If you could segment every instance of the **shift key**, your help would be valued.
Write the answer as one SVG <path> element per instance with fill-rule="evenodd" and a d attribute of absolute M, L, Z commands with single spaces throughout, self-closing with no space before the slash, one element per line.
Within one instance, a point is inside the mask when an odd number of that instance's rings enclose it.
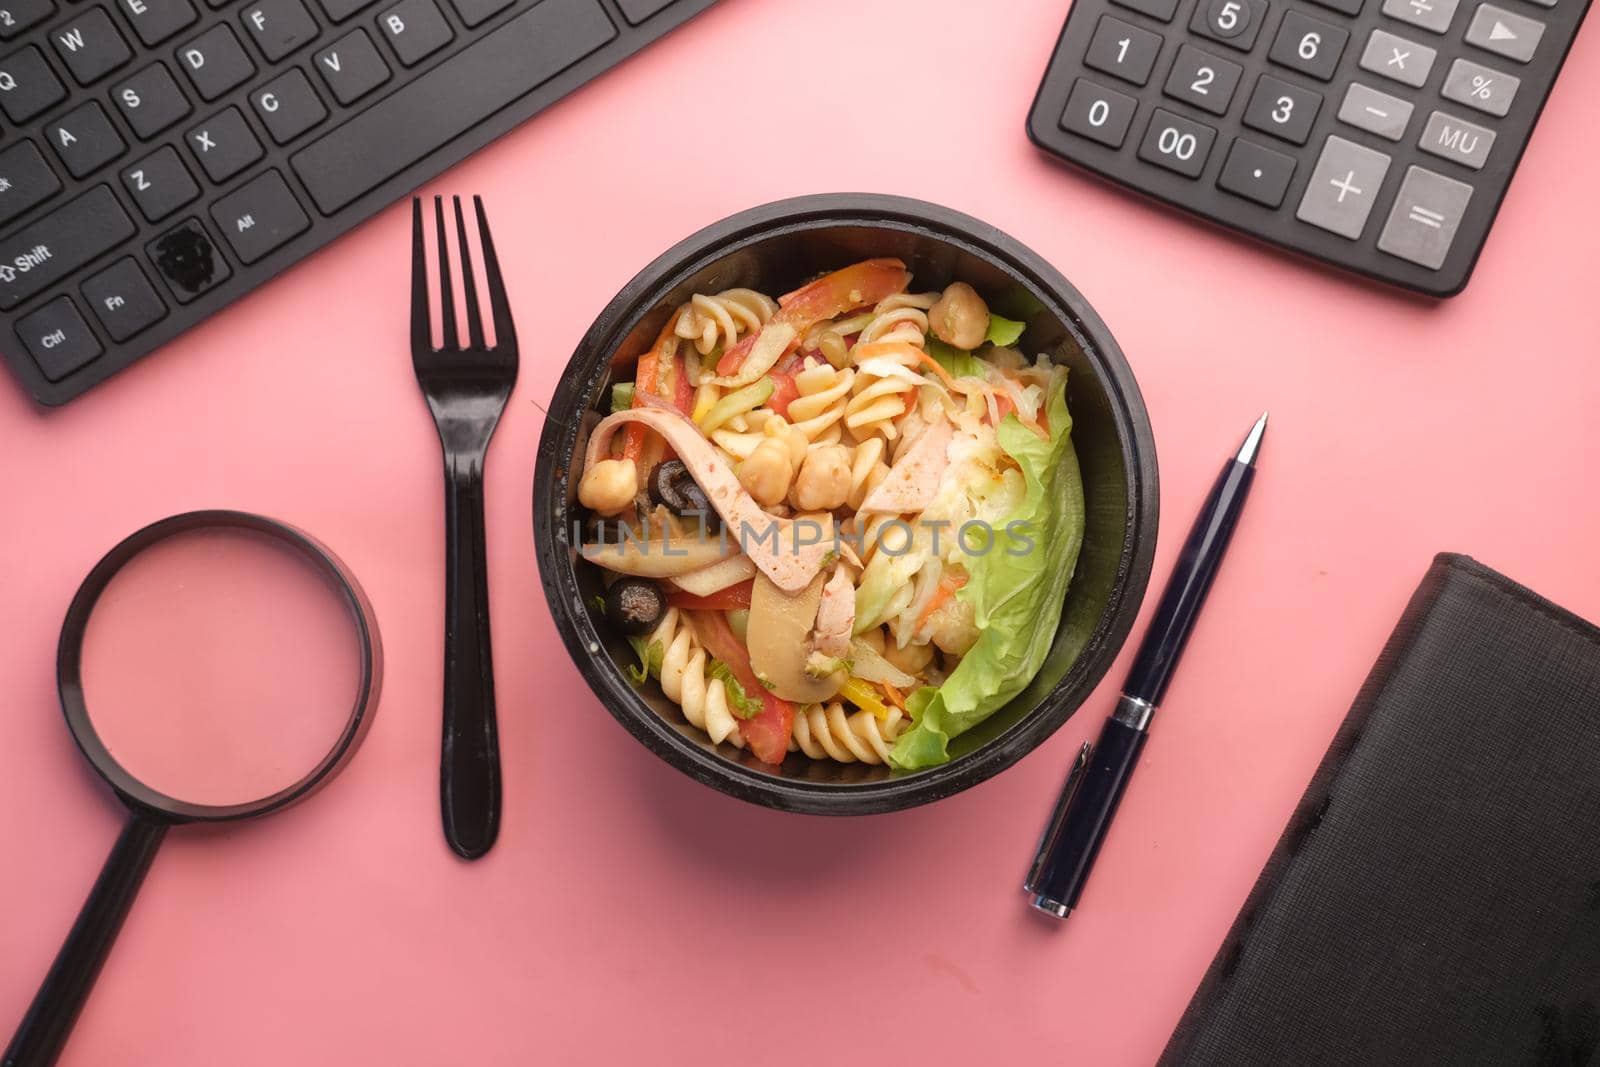
<path fill-rule="evenodd" d="M 10 310 L 132 236 L 136 229 L 107 186 L 102 184 L 0 241 L 0 310 Z"/>

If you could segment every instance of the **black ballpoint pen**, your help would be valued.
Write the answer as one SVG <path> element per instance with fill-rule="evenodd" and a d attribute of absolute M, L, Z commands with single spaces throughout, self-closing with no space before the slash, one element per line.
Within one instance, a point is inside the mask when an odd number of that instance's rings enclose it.
<path fill-rule="evenodd" d="M 1235 457 L 1227 462 L 1191 531 L 1147 633 L 1139 649 L 1121 698 L 1092 748 L 1087 742 L 1081 750 L 1043 833 L 1024 887 L 1033 908 L 1062 919 L 1074 909 L 1145 741 L 1152 716 L 1162 697 L 1226 550 L 1253 479 L 1255 462 L 1268 420 L 1265 412 L 1251 429 Z"/>

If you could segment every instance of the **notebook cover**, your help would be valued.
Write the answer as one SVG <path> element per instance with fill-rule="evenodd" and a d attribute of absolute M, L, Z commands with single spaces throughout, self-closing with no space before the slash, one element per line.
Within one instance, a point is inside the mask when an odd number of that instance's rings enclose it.
<path fill-rule="evenodd" d="M 1467 557 L 1437 556 L 1365 684 L 1161 1057 L 1162 1066 L 1524 1064 L 1600 1066 L 1600 630 Z"/>

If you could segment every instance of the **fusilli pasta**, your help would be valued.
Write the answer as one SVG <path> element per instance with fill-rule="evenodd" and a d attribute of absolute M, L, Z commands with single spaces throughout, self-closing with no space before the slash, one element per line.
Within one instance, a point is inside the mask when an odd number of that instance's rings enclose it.
<path fill-rule="evenodd" d="M 736 719 L 729 708 L 723 681 L 707 676 L 708 657 L 680 612 L 674 608 L 668 610 L 647 640 L 651 644 L 660 643 L 663 650 L 660 671 L 660 682 L 663 693 L 681 708 L 690 724 L 706 732 L 715 743 L 727 741 L 738 747 L 744 747 Z"/>
<path fill-rule="evenodd" d="M 830 758 L 839 762 L 859 762 L 876 765 L 886 762 L 894 740 L 908 724 L 905 715 L 897 708 L 890 707 L 887 717 L 881 720 L 872 712 L 861 709 L 848 715 L 842 702 L 804 706 L 796 711 L 790 751 L 799 751 L 814 759 Z"/>
<path fill-rule="evenodd" d="M 770 297 L 749 289 L 735 288 L 710 296 L 696 294 L 680 312 L 674 331 L 677 337 L 693 342 L 696 350 L 702 356 L 709 355 L 720 344 L 730 348 L 741 335 L 761 328 L 776 312 L 779 306 Z"/>

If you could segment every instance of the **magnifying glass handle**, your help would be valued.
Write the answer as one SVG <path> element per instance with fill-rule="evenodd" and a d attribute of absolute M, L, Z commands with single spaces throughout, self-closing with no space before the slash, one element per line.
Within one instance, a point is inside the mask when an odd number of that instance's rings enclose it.
<path fill-rule="evenodd" d="M 98 975 L 167 830 L 169 824 L 135 813 L 120 835 L 74 925 L 0 1062 L 3 1067 L 47 1067 L 55 1063 Z"/>

